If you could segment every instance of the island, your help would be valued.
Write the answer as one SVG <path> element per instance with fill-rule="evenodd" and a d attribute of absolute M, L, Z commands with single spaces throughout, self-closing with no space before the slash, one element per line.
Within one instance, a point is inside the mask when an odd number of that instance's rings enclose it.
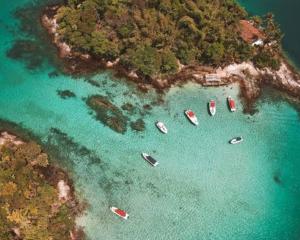
<path fill-rule="evenodd" d="M 48 155 L 43 151 L 40 145 L 33 141 L 26 141 L 6 131 L 0 131 L 0 201 L 1 205 L 0 210 L 0 240 L 9 240 L 14 239 L 19 240 L 24 239 L 47 240 L 55 239 L 66 240 L 77 240 L 84 239 L 84 235 L 82 230 L 76 227 L 75 219 L 81 211 L 82 207 L 76 199 L 72 182 L 68 175 L 61 169 L 49 163 Z"/>
<path fill-rule="evenodd" d="M 216 86 L 239 82 L 242 90 L 243 97 L 250 103 L 260 95 L 261 85 L 268 84 L 298 97 L 300 93 L 300 78 L 298 73 L 285 58 L 281 46 L 282 34 L 271 13 L 264 17 L 251 16 L 234 0 L 211 1 L 207 0 L 172 1 L 168 0 L 159 1 L 139 0 L 116 1 L 88 0 L 69 0 L 66 4 L 46 7 L 41 20 L 48 31 L 59 50 L 60 57 L 64 59 L 66 72 L 77 74 L 97 71 L 104 68 L 112 68 L 118 74 L 136 82 L 139 88 L 145 91 L 153 87 L 161 91 L 167 89 L 176 84 L 181 84 L 191 80 L 206 86 Z"/>

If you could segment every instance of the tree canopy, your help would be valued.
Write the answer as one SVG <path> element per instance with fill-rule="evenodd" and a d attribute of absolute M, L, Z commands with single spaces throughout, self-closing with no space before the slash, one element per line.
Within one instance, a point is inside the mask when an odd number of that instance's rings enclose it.
<path fill-rule="evenodd" d="M 68 207 L 67 203 L 59 201 L 58 196 L 58 192 L 56 186 L 49 182 L 43 174 L 43 169 L 49 173 L 48 158 L 46 154 L 42 152 L 41 147 L 35 143 L 31 142 L 16 146 L 1 146 L 0 151 L 0 240 L 22 239 L 49 240 L 59 239 L 64 240 L 69 238 L 70 231 L 74 229 L 75 225 L 75 215 L 72 207 Z"/>
<path fill-rule="evenodd" d="M 69 0 L 67 4 L 59 9 L 56 17 L 59 25 L 59 33 L 61 38 L 77 50 L 89 53 L 95 56 L 110 60 L 120 57 L 122 61 L 120 61 L 126 68 L 134 69 L 146 76 L 154 76 L 158 74 L 171 74 L 176 72 L 178 68 L 177 59 L 184 64 L 209 64 L 214 66 L 247 60 L 252 60 L 257 53 L 253 48 L 244 42 L 239 33 L 239 26 L 240 20 L 249 18 L 247 14 L 234 0 L 104 0 Z M 279 36 L 276 26 L 270 18 L 263 21 L 271 41 Z"/>

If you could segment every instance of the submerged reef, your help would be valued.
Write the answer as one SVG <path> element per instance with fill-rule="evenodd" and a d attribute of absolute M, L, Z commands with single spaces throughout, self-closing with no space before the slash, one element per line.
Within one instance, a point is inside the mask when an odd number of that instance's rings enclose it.
<path fill-rule="evenodd" d="M 89 107 L 95 111 L 96 115 L 96 119 L 116 132 L 124 134 L 127 130 L 129 124 L 130 128 L 136 131 L 141 132 L 145 130 L 145 124 L 144 119 L 140 118 L 135 121 L 130 121 L 130 116 L 137 114 L 143 117 L 147 113 L 145 110 L 143 111 L 129 102 L 125 103 L 119 108 L 109 101 L 108 97 L 106 97 L 99 95 L 94 95 L 86 98 L 86 103 Z"/>
<path fill-rule="evenodd" d="M 133 130 L 140 131 L 144 131 L 145 129 L 145 122 L 141 119 L 137 119 L 139 120 L 130 123 L 130 125 Z"/>
<path fill-rule="evenodd" d="M 69 90 L 57 90 L 57 94 L 63 99 L 73 98 L 76 97 L 76 94 L 73 92 Z"/>
<path fill-rule="evenodd" d="M 43 152 L 41 146 L 32 141 L 26 142 L 6 132 L 1 132 L 0 137 L 0 236 L 0 240 L 23 239 L 48 240 L 53 239 L 67 240 L 70 239 L 84 239 L 83 231 L 76 228 L 75 218 L 80 212 L 79 204 L 75 197 L 74 190 L 72 186 L 72 182 L 66 173 L 61 169 L 56 167 L 49 163 L 49 159 L 47 154 Z"/>
<path fill-rule="evenodd" d="M 96 119 L 101 122 L 105 125 L 109 127 L 116 132 L 124 134 L 127 130 L 128 117 L 125 116 L 119 108 L 109 101 L 106 97 L 99 95 L 95 95 L 87 98 L 86 103 L 86 104 L 96 112 Z"/>

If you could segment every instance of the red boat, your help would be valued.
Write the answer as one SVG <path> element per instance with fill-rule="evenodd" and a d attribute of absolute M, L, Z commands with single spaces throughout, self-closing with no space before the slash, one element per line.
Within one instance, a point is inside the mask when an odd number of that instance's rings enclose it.
<path fill-rule="evenodd" d="M 209 111 L 212 116 L 214 116 L 216 113 L 216 102 L 213 100 L 212 99 L 209 103 Z"/>
<path fill-rule="evenodd" d="M 236 111 L 236 107 L 234 99 L 233 99 L 230 95 L 227 99 L 229 107 L 231 112 L 235 112 Z"/>
<path fill-rule="evenodd" d="M 198 122 L 198 120 L 195 114 L 192 110 L 186 110 L 185 113 L 186 116 L 191 122 L 192 123 L 195 125 L 196 125 L 200 124 Z"/>
<path fill-rule="evenodd" d="M 126 211 L 120 209 L 115 207 L 110 207 L 110 210 L 117 215 L 122 218 L 126 220 L 128 219 L 129 215 Z"/>

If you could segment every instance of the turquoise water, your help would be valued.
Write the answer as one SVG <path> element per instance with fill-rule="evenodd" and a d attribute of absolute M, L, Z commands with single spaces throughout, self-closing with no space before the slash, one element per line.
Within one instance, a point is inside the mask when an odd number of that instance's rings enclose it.
<path fill-rule="evenodd" d="M 109 240 L 126 239 L 132 240 L 149 239 L 176 239 L 195 240 L 199 239 L 224 240 L 266 239 L 273 240 L 298 240 L 300 235 L 300 176 L 298 172 L 300 165 L 300 127 L 299 116 L 296 110 L 286 102 L 279 100 L 274 102 L 274 93 L 266 93 L 258 103 L 258 113 L 252 116 L 242 114 L 242 106 L 238 100 L 238 111 L 233 114 L 228 111 L 225 100 L 226 96 L 230 95 L 238 99 L 238 86 L 205 89 L 193 84 L 188 84 L 181 88 L 173 88 L 163 98 L 164 102 L 142 115 L 138 111 L 130 117 L 134 121 L 142 116 L 146 124 L 146 130 L 140 134 L 129 129 L 124 135 L 120 135 L 96 121 L 83 100 L 91 94 L 100 94 L 108 96 L 118 107 L 127 102 L 132 103 L 140 109 L 145 104 L 156 102 L 159 97 L 155 93 L 141 94 L 130 85 L 113 78 L 108 72 L 91 77 L 102 86 L 94 87 L 82 78 L 75 79 L 62 75 L 51 78 L 47 75 L 55 69 L 52 64 L 45 61 L 43 65 L 33 70 L 26 69 L 26 62 L 12 60 L 6 57 L 6 53 L 11 47 L 15 39 L 27 37 L 18 31 L 18 25 L 11 14 L 19 6 L 26 4 L 26 0 L 18 1 L 3 3 L 0 12 L 0 34 L 1 38 L 0 53 L 0 110 L 0 118 L 18 123 L 40 137 L 50 151 L 59 150 L 54 156 L 61 156 L 57 160 L 70 170 L 81 198 L 86 200 L 89 206 L 85 214 L 78 219 L 78 224 L 84 227 L 89 239 L 94 240 L 105 239 Z M 192 126 L 182 114 L 185 108 L 191 108 L 197 112 L 200 123 L 199 127 Z M 130 217 L 128 221 L 122 221 L 112 214 L 109 209 L 110 204 L 129 211 Z M 148 152 L 160 161 L 160 165 L 153 169 L 141 159 L 140 152 Z M 208 115 L 206 103 L 211 98 L 217 99 L 217 115 L 213 118 Z M 169 135 L 163 135 L 153 126 L 156 120 L 163 120 L 169 129 Z M 64 100 L 57 95 L 56 90 L 72 90 L 77 97 Z M 243 135 L 245 139 L 243 144 L 233 146 L 226 143 L 231 137 Z"/>
<path fill-rule="evenodd" d="M 269 12 L 274 13 L 276 21 L 279 23 L 282 30 L 284 34 L 283 43 L 284 49 L 289 57 L 295 64 L 298 69 L 300 68 L 300 49 L 299 45 L 300 39 L 300 29 L 298 25 L 300 21 L 300 17 L 299 13 L 300 7 L 300 1 L 296 0 L 284 0 L 286 1 L 278 0 L 238 0 L 247 10 L 250 14 L 259 15 L 263 15 Z"/>

